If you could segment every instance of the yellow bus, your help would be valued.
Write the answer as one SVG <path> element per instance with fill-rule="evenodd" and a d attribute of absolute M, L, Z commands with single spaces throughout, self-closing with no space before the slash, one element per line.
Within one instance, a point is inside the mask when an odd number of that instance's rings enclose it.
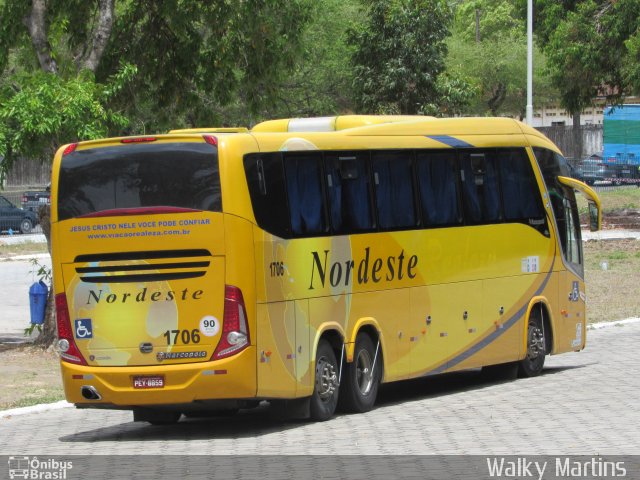
<path fill-rule="evenodd" d="M 165 135 L 117 138 L 66 145 L 55 155 L 52 179 L 52 254 L 60 354 L 66 399 L 80 408 L 132 409 L 135 419 L 156 424 L 176 422 L 182 415 L 196 416 L 251 407 L 266 399 L 278 410 L 321 421 L 330 418 L 337 408 L 359 413 L 373 408 L 380 383 L 472 368 L 517 368 L 521 376 L 539 375 L 546 356 L 585 348 L 586 321 L 583 258 L 576 190 L 588 197 L 590 228 L 600 228 L 600 202 L 592 188 L 568 177 L 567 163 L 555 146 L 537 131 L 511 119 L 344 116 L 340 117 L 267 121 L 249 129 L 177 130 Z"/>

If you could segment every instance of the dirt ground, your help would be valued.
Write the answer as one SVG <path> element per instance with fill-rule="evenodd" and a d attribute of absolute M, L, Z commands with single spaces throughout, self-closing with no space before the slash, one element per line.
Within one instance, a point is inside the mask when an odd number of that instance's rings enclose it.
<path fill-rule="evenodd" d="M 605 240 L 584 242 L 586 292 L 587 298 L 587 318 L 589 323 L 616 320 L 633 317 L 640 317 L 640 251 L 640 240 L 628 239 L 624 240 Z"/>
<path fill-rule="evenodd" d="M 58 357 L 57 353 L 30 346 L 21 346 L 0 351 L 0 397 L 0 411 L 12 408 L 55 402 L 64 399 Z"/>

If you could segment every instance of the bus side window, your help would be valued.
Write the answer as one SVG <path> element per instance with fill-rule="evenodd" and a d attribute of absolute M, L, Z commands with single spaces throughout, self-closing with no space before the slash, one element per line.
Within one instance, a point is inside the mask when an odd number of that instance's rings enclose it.
<path fill-rule="evenodd" d="M 274 235 L 286 238 L 290 237 L 291 231 L 286 195 L 285 185 L 281 154 L 277 153 L 257 154 L 246 155 L 244 159 L 245 171 L 255 218 L 259 227 Z"/>
<path fill-rule="evenodd" d="M 455 173 L 455 151 L 448 151 L 418 152 L 416 159 L 418 181 L 420 193 L 420 202 L 426 226 L 442 226 L 460 224 L 458 201 L 457 184 Z"/>
<path fill-rule="evenodd" d="M 416 225 L 411 164 L 412 156 L 411 152 L 404 153 L 400 152 L 372 152 L 372 168 L 374 177 L 375 193 L 379 224 L 382 229 L 388 229 L 414 227 Z"/>
<path fill-rule="evenodd" d="M 504 150 L 498 151 L 498 163 L 500 175 L 500 180 L 503 198 L 505 221 L 526 221 L 530 219 L 544 219 L 545 217 L 541 202 L 539 190 L 530 161 L 523 149 L 516 150 Z"/>
<path fill-rule="evenodd" d="M 331 225 L 334 232 L 338 234 L 347 234 L 372 230 L 374 226 L 372 215 L 368 170 L 366 163 L 368 152 L 343 152 L 326 154 L 325 161 Z"/>
<path fill-rule="evenodd" d="M 496 222 L 501 219 L 501 212 L 500 197 L 496 164 L 495 151 L 462 151 L 460 157 L 460 173 L 462 185 L 463 201 L 465 220 L 468 224 L 474 224 Z"/>
<path fill-rule="evenodd" d="M 324 195 L 322 189 L 321 154 L 289 154 L 285 156 L 284 161 L 292 232 L 296 235 L 305 235 L 322 233 L 327 230 L 326 226 L 324 202 Z"/>

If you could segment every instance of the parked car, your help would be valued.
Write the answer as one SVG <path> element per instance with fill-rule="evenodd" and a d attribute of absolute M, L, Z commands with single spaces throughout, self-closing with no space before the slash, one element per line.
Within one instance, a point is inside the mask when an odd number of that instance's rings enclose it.
<path fill-rule="evenodd" d="M 23 209 L 31 211 L 38 215 L 38 213 L 40 206 L 50 204 L 50 192 L 48 186 L 46 191 L 28 191 L 23 193 L 21 201 Z"/>
<path fill-rule="evenodd" d="M 17 207 L 3 196 L 0 196 L 0 231 L 7 231 L 11 230 L 25 234 L 30 233 L 34 226 L 38 225 L 38 221 L 36 213 L 32 211 Z"/>
<path fill-rule="evenodd" d="M 574 170 L 574 177 L 590 185 L 594 185 L 595 181 L 602 181 L 611 176 L 606 165 L 602 163 L 602 159 L 594 158 L 588 158 L 579 162 L 579 163 Z"/>

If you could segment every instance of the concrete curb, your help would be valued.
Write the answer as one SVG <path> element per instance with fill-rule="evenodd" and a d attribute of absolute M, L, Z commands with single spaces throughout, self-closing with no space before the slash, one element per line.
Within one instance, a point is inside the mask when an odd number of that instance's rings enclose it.
<path fill-rule="evenodd" d="M 0 262 L 21 261 L 27 261 L 33 259 L 50 259 L 50 255 L 47 253 L 39 253 L 37 254 L 23 255 L 19 255 L 0 258 Z"/>
<path fill-rule="evenodd" d="M 65 401 L 60 401 L 55 403 L 45 404 L 41 404 L 27 407 L 23 407 L 0 411 L 0 418 L 8 418 L 14 416 L 24 415 L 34 413 L 38 413 L 65 408 L 73 407 L 73 404 L 69 403 Z"/>
<path fill-rule="evenodd" d="M 623 326 L 623 325 L 639 323 L 640 321 L 640 316 L 635 318 L 631 318 L 617 321 L 607 322 L 601 322 L 587 325 L 587 330 L 597 330 L 610 327 Z"/>

